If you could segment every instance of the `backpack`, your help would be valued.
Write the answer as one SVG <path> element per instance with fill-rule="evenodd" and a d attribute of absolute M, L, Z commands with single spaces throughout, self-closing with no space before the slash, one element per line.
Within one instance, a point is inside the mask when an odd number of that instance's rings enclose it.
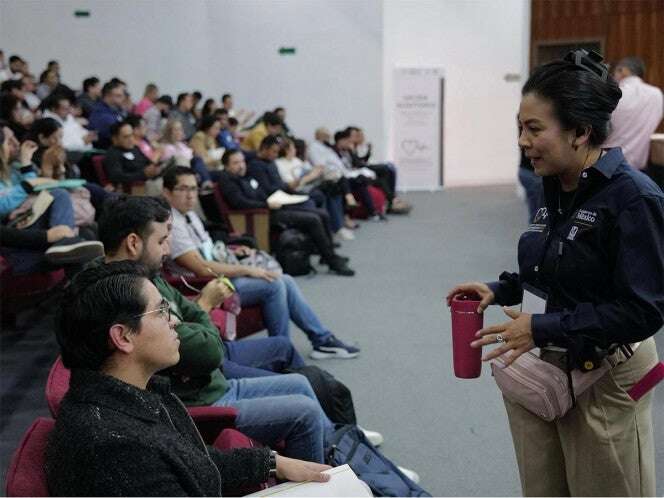
<path fill-rule="evenodd" d="M 277 246 L 276 257 L 284 272 L 293 276 L 306 275 L 315 270 L 311 265 L 310 258 L 313 251 L 313 244 L 308 236 L 296 229 L 285 229 L 280 235 Z"/>
<path fill-rule="evenodd" d="M 348 464 L 358 477 L 368 485 L 375 496 L 393 496 L 426 497 L 431 495 L 407 477 L 386 457 L 369 442 L 359 428 L 354 425 L 340 425 L 336 430 L 329 442 L 330 446 L 326 450 L 326 463 L 333 466 Z"/>
<path fill-rule="evenodd" d="M 356 416 L 351 393 L 347 386 L 338 380 L 331 374 L 325 370 L 315 366 L 305 366 L 297 369 L 288 369 L 283 373 L 297 373 L 305 376 L 309 381 L 324 412 L 331 421 L 336 424 L 356 424 Z"/>

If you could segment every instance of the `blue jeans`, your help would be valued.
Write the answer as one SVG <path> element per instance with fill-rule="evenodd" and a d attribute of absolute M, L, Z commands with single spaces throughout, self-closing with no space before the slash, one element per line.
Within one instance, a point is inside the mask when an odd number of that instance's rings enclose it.
<path fill-rule="evenodd" d="M 191 168 L 195 173 L 198 176 L 199 184 L 212 180 L 210 173 L 207 168 L 203 160 L 199 156 L 194 156 L 190 162 Z M 215 178 L 215 182 L 218 178 L 218 174 Z"/>
<path fill-rule="evenodd" d="M 53 189 L 48 192 L 53 196 L 53 201 L 47 211 L 30 227 L 25 230 L 36 229 L 45 231 L 53 227 L 60 225 L 65 225 L 71 228 L 75 228 L 73 207 L 69 193 L 63 189 Z M 9 262 L 15 274 L 26 274 L 50 270 L 44 258 L 44 252 L 40 251 L 17 248 L 2 248 L 2 254 Z"/>
<path fill-rule="evenodd" d="M 256 339 L 224 342 L 225 352 L 225 359 L 223 365 L 223 373 L 226 378 L 257 377 L 276 375 L 287 369 L 295 369 L 303 367 L 305 363 L 288 338 L 280 336 Z"/>
<path fill-rule="evenodd" d="M 285 456 L 313 462 L 324 463 L 324 452 L 325 442 L 333 430 L 333 425 L 323 411 L 307 379 L 300 374 L 285 374 L 276 376 L 255 378 L 229 379 L 229 390 L 220 399 L 215 402 L 213 406 L 229 406 L 238 409 L 236 424 L 237 429 L 246 435 L 272 447 L 284 440 L 286 447 Z"/>
<path fill-rule="evenodd" d="M 289 323 L 291 319 L 308 337 L 313 346 L 317 346 L 323 343 L 333 334 L 323 326 L 319 319 L 304 298 L 297 284 L 290 275 L 284 274 L 273 282 L 269 282 L 263 279 L 242 277 L 232 279 L 243 306 L 261 305 L 263 313 L 264 322 L 270 336 L 289 336 Z"/>
<path fill-rule="evenodd" d="M 335 233 L 343 227 L 344 221 L 344 210 L 343 199 L 341 195 L 335 195 L 333 196 L 326 196 L 326 208 L 329 214 L 330 218 L 330 223 L 332 231 Z"/>

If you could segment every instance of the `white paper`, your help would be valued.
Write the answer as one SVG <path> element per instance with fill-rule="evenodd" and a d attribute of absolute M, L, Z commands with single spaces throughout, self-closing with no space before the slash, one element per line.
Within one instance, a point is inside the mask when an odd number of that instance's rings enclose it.
<path fill-rule="evenodd" d="M 524 288 L 523 295 L 521 310 L 523 313 L 532 314 L 545 314 L 546 310 L 547 300 L 539 296 L 538 296 Z"/>
<path fill-rule="evenodd" d="M 343 465 L 324 472 L 331 475 L 331 480 L 325 483 L 311 482 L 287 482 L 246 496 L 266 497 L 373 497 L 369 488 L 364 482 L 360 480 L 348 465 Z"/>
<path fill-rule="evenodd" d="M 309 195 L 292 195 L 282 191 L 283 190 L 276 190 L 267 200 L 268 204 L 276 203 L 282 206 L 285 205 L 290 205 L 303 203 L 309 199 Z"/>

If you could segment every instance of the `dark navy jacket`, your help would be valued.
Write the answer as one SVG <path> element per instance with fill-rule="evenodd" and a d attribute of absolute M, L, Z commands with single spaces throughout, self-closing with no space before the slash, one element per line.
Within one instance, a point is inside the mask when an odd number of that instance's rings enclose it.
<path fill-rule="evenodd" d="M 114 108 L 102 101 L 98 101 L 93 107 L 89 118 L 89 128 L 98 132 L 98 139 L 95 143 L 95 147 L 105 149 L 111 146 L 111 140 L 110 129 L 113 124 L 125 118 L 122 110 Z"/>
<path fill-rule="evenodd" d="M 614 148 L 607 151 L 594 166 L 582 172 L 577 191 L 565 216 L 558 213 L 560 185 L 557 177 L 543 178 L 544 204 L 519 242 L 519 274 L 502 273 L 499 281 L 490 284 L 498 304 L 513 305 L 521 302 L 523 284 L 527 283 L 548 294 L 547 313 L 532 315 L 532 331 L 535 344 L 540 347 L 548 345 L 567 346 L 571 338 L 606 349 L 612 344 L 625 344 L 640 341 L 654 334 L 664 324 L 664 193 L 644 174 L 631 168 L 626 162 L 620 148 Z"/>

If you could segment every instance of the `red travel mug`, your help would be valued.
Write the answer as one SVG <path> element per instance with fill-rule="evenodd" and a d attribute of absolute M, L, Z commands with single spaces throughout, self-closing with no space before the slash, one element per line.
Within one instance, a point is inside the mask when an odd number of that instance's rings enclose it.
<path fill-rule="evenodd" d="M 482 365 L 481 359 L 482 353 L 481 348 L 471 348 L 470 343 L 477 339 L 474 334 L 483 327 L 483 315 L 476 312 L 481 301 L 477 294 L 460 294 L 453 297 L 451 304 L 453 352 L 454 371 L 457 378 L 476 378 L 480 376 Z"/>

